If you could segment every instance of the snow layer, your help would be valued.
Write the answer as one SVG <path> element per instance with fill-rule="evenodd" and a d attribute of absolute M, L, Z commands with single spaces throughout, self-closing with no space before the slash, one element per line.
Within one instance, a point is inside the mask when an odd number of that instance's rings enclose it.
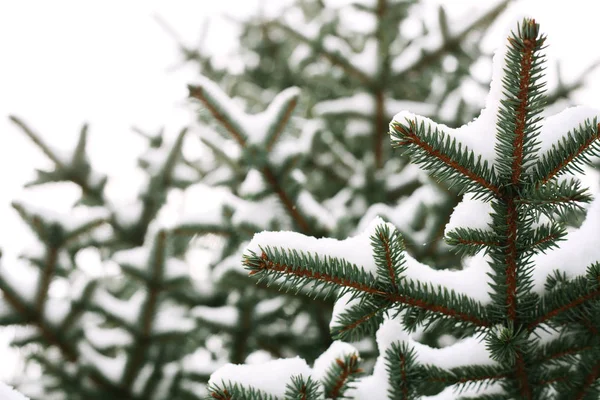
<path fill-rule="evenodd" d="M 172 304 L 163 304 L 161 305 L 161 309 L 155 316 L 152 332 L 156 334 L 171 334 L 177 332 L 185 333 L 193 330 L 196 326 L 193 320 L 187 316 L 186 308 Z"/>
<path fill-rule="evenodd" d="M 207 322 L 214 324 L 234 328 L 238 322 L 239 318 L 239 310 L 233 306 L 228 305 L 224 306 L 218 307 L 201 306 L 197 306 L 192 309 L 191 314 L 195 317 Z"/>
<path fill-rule="evenodd" d="M 438 124 L 429 119 L 415 114 L 425 114 L 409 107 L 403 109 L 410 109 L 414 112 L 400 111 L 395 115 L 392 122 L 407 124 L 407 121 L 415 121 L 419 126 L 422 122 L 426 129 L 439 130 L 454 139 L 465 147 L 474 152 L 475 156 L 481 156 L 482 161 L 487 161 L 490 165 L 494 164 L 497 158 L 496 149 L 496 132 L 499 112 L 501 104 L 506 98 L 503 89 L 503 81 L 505 77 L 507 46 L 503 46 L 495 52 L 493 59 L 492 78 L 490 89 L 485 102 L 485 107 L 477 118 L 471 122 L 456 129 L 450 128 L 442 124 Z M 538 138 L 539 146 L 538 154 L 541 156 L 549 150 L 571 131 L 579 126 L 586 120 L 592 120 L 600 116 L 600 111 L 589 107 L 572 107 L 543 120 Z"/>
<path fill-rule="evenodd" d="M 85 335 L 89 342 L 96 348 L 103 350 L 111 347 L 126 346 L 130 345 L 132 343 L 133 339 L 130 333 L 124 329 L 120 328 L 112 328 L 96 326 L 86 326 L 85 331 Z"/>
<path fill-rule="evenodd" d="M 376 217 L 364 232 L 344 240 L 325 238 L 318 239 L 293 232 L 263 232 L 256 234 L 248 246 L 247 250 L 260 254 L 263 247 L 292 249 L 310 254 L 318 254 L 321 259 L 326 256 L 344 259 L 376 277 L 376 271 L 370 237 L 375 234 L 376 227 L 387 223 Z M 488 275 L 491 271 L 489 264 L 484 257 L 480 255 L 469 259 L 465 263 L 465 268 L 461 270 L 437 270 L 419 262 L 405 252 L 405 277 L 435 286 L 439 285 L 470 297 L 485 304 L 491 302 L 488 292 L 490 279 Z M 393 225 L 387 224 L 391 230 L 396 230 Z"/>
<path fill-rule="evenodd" d="M 79 345 L 80 353 L 83 359 L 83 362 L 94 367 L 100 374 L 110 381 L 116 384 L 120 382 L 125 367 L 126 359 L 125 353 L 119 352 L 116 357 L 108 357 L 98 352 L 88 344 L 82 341 Z"/>
<path fill-rule="evenodd" d="M 445 234 L 446 236 L 449 232 L 458 228 L 467 228 L 487 231 L 491 230 L 492 219 L 491 214 L 493 210 L 490 202 L 486 202 L 479 199 L 473 199 L 474 195 L 470 193 L 466 193 L 463 198 L 463 199 L 455 208 L 445 229 Z"/>
<path fill-rule="evenodd" d="M 346 356 L 354 354 L 357 356 L 359 355 L 358 350 L 351 345 L 347 343 L 339 341 L 334 341 L 327 350 L 316 359 L 314 364 L 312 376 L 320 381 L 325 377 L 328 371 L 335 363 L 337 359 L 341 360 Z"/>
<path fill-rule="evenodd" d="M 138 291 L 128 300 L 119 299 L 103 289 L 99 289 L 94 292 L 93 298 L 93 302 L 106 313 L 115 317 L 134 327 L 146 297 L 145 293 L 141 291 Z"/>
<path fill-rule="evenodd" d="M 258 170 L 254 169 L 250 169 L 246 176 L 245 180 L 242 183 L 239 188 L 239 194 L 243 196 L 250 195 L 255 195 L 260 193 L 264 191 L 266 187 L 264 180 L 261 174 Z"/>
<path fill-rule="evenodd" d="M 29 399 L 11 387 L 1 382 L 0 383 L 0 399 L 5 400 L 27 400 Z"/>
<path fill-rule="evenodd" d="M 364 92 L 362 93 L 357 93 L 349 97 L 343 97 L 332 100 L 323 101 L 314 105 L 314 111 L 316 115 L 321 116 L 343 114 L 359 114 L 367 116 L 375 113 L 375 99 L 373 95 L 369 93 Z M 387 115 L 392 115 L 401 109 L 409 109 L 416 113 L 424 115 L 432 115 L 435 111 L 435 106 L 429 103 L 404 100 L 396 100 L 387 96 L 385 99 L 385 107 Z"/>
<path fill-rule="evenodd" d="M 441 368 L 454 368 L 467 365 L 494 365 L 495 361 L 491 359 L 484 343 L 474 338 L 467 338 L 447 347 L 436 349 L 417 342 L 411 338 L 410 334 L 405 331 L 401 323 L 395 320 L 388 320 L 383 323 L 376 334 L 377 342 L 380 355 L 377 359 L 372 375 L 358 380 L 352 389 L 347 392 L 347 396 L 356 400 L 383 399 L 388 398 L 389 386 L 385 356 L 387 350 L 391 348 L 392 344 L 401 342 L 406 343 L 415 350 L 416 361 L 424 365 L 435 365 Z M 441 397 L 436 400 L 452 399 L 456 397 Z"/>
<path fill-rule="evenodd" d="M 242 365 L 228 364 L 221 368 L 211 375 L 209 383 L 211 385 L 222 387 L 224 383 L 237 383 L 245 387 L 253 387 L 274 396 L 284 398 L 286 387 L 292 376 L 302 376 L 305 380 L 310 376 L 311 370 L 304 359 L 297 358 L 283 359 L 270 361 L 261 365 Z"/>
<path fill-rule="evenodd" d="M 307 215 L 315 218 L 317 224 L 331 231 L 335 229 L 336 224 L 336 220 L 329 210 L 328 210 L 315 200 L 309 192 L 304 190 L 298 195 L 297 202 L 298 208 Z"/>
<path fill-rule="evenodd" d="M 224 112 L 230 118 L 236 123 L 235 129 L 239 131 L 249 143 L 263 143 L 269 131 L 277 121 L 277 116 L 289 102 L 300 95 L 300 89 L 293 87 L 284 90 L 277 95 L 265 111 L 255 114 L 246 114 L 236 102 L 231 99 L 221 90 L 219 86 L 206 77 L 200 76 L 196 84 L 202 87 Z"/>

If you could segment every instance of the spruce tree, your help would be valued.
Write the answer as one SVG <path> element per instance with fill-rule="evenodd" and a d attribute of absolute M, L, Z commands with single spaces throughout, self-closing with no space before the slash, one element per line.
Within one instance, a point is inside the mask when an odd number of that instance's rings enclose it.
<path fill-rule="evenodd" d="M 362 234 L 345 240 L 319 239 L 293 232 L 266 232 L 256 235 L 244 254 L 244 265 L 260 282 L 290 290 L 337 296 L 337 302 L 331 324 L 333 338 L 352 342 L 376 331 L 379 355 L 372 374 L 364 375 L 358 349 L 338 340 L 316 360 L 312 369 L 302 359 L 281 359 L 259 366 L 227 365 L 211 376 L 211 396 L 218 399 L 313 399 L 336 398 L 369 399 L 597 399 L 600 395 L 598 316 L 600 308 L 600 252 L 594 244 L 599 225 L 600 200 L 594 199 L 574 174 L 594 156 L 600 155 L 600 111 L 578 106 L 544 119 L 541 115 L 546 104 L 544 75 L 546 39 L 535 20 L 525 18 L 507 38 L 505 50 L 495 54 L 493 78 L 485 109 L 476 120 L 455 130 L 404 110 L 396 114 L 389 126 L 391 142 L 436 179 L 459 189 L 464 195 L 445 229 L 445 238 L 456 252 L 466 256 L 463 270 L 439 270 L 419 262 L 404 249 L 402 234 L 391 224 L 376 218 Z M 441 323 L 449 331 L 462 326 L 460 338 L 449 333 L 437 349 L 418 342 L 426 330 Z M 568 231 L 563 217 L 587 209 L 586 219 L 578 229 Z"/>
<path fill-rule="evenodd" d="M 375 213 L 383 214 L 401 228 L 411 254 L 422 261 L 436 261 L 436 266 L 453 265 L 457 258 L 435 240 L 459 196 L 407 165 L 407 158 L 391 157 L 381 138 L 395 108 L 404 103 L 454 124 L 470 118 L 467 104 L 458 100 L 470 65 L 482 55 L 476 43 L 506 3 L 493 4 L 459 32 L 451 31 L 444 11 L 440 12 L 439 25 L 416 39 L 403 37 L 397 26 L 415 14 L 413 3 L 388 0 L 339 8 L 325 7 L 318 1 L 301 1 L 285 13 L 303 10 L 301 20 L 248 21 L 245 33 L 274 29 L 275 42 L 244 50 L 241 56 L 260 55 L 258 64 L 249 63 L 243 76 L 213 67 L 205 56 L 186 49 L 187 56 L 200 62 L 204 76 L 190 87 L 190 95 L 199 102 L 200 128 L 181 131 L 172 141 L 163 133 L 138 132 L 147 140 L 147 151 L 137 160 L 145 181 L 134 204 L 123 204 L 113 199 L 105 188 L 109 178 L 94 169 L 88 157 L 86 125 L 70 154 L 59 151 L 16 116 L 12 118 L 53 163 L 52 169 L 38 171 L 33 186 L 67 181 L 81 188 L 81 197 L 70 213 L 64 215 L 18 201 L 12 205 L 34 232 L 39 245 L 23 254 L 23 262 L 14 265 L 3 262 L 0 271 L 1 308 L 0 323 L 4 326 L 19 326 L 14 342 L 37 373 L 15 382 L 34 400 L 50 398 L 203 399 L 210 374 L 227 362 L 238 363 L 299 355 L 311 363 L 331 345 L 329 322 L 333 305 L 332 296 L 314 296 L 310 288 L 284 294 L 266 285 L 257 285 L 240 264 L 241 255 L 255 232 L 288 229 L 314 236 L 344 238 L 365 226 Z M 203 210 L 201 203 L 193 204 L 175 220 L 160 218 L 169 194 L 179 191 L 190 197 L 220 195 L 217 210 Z M 198 281 L 191 276 L 189 252 L 201 246 L 210 254 L 208 281 Z M 293 33 L 302 27 L 307 17 L 319 33 L 308 42 L 309 56 L 290 57 L 299 40 Z M 472 327 L 437 324 L 423 341 L 430 344 L 450 335 L 468 335 Z M 399 85 L 390 70 L 411 54 L 419 68 Z M 347 12 L 358 12 L 375 22 L 376 30 L 358 31 L 347 24 Z M 209 150 L 201 160 L 185 158 L 182 149 L 186 142 L 199 138 Z M 357 55 L 377 67 L 370 70 L 370 85 L 353 72 Z M 377 355 L 377 349 L 369 339 L 359 344 L 364 369 Z M 339 366 L 352 376 L 359 371 L 356 353 L 349 353 Z M 100 259 L 109 274 L 89 273 L 89 255 Z M 452 73 L 443 69 L 445 57 L 458 59 L 458 67 Z M 369 107 L 352 109 L 353 101 L 364 102 Z M 365 52 L 375 46 L 388 56 Z M 338 43 L 332 53 L 324 43 Z M 560 89 L 567 95 L 575 85 Z M 296 289 L 294 280 L 284 284 Z"/>

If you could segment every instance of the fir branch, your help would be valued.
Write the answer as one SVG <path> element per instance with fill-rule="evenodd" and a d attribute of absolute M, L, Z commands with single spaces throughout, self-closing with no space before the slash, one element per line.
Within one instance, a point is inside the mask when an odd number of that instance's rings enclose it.
<path fill-rule="evenodd" d="M 361 296 L 361 301 L 341 313 L 332 325 L 331 332 L 332 337 L 337 340 L 352 341 L 360 340 L 378 328 L 384 320 L 384 315 L 393 305 L 393 303 L 376 297 Z"/>
<path fill-rule="evenodd" d="M 598 362 L 584 378 L 584 381 L 582 386 L 576 395 L 575 400 L 582 400 L 586 398 L 586 397 L 595 386 L 597 387 L 597 382 L 600 375 L 600 362 Z"/>
<path fill-rule="evenodd" d="M 541 365 L 555 360 L 562 362 L 573 363 L 577 362 L 577 356 L 580 354 L 594 349 L 593 345 L 575 343 L 573 338 L 563 338 L 560 340 L 555 340 L 542 346 L 535 360 L 535 362 Z"/>
<path fill-rule="evenodd" d="M 49 287 L 52 280 L 55 276 L 56 271 L 59 248 L 48 246 L 46 249 L 46 256 L 43 268 L 40 272 L 40 276 L 37 287 L 36 294 L 36 298 L 35 302 L 37 311 L 40 315 L 44 312 L 44 308 L 48 294 Z"/>
<path fill-rule="evenodd" d="M 234 118 L 226 113 L 226 110 L 221 107 L 218 101 L 210 96 L 210 92 L 206 90 L 203 86 L 198 86 L 188 85 L 189 95 L 191 97 L 201 101 L 211 114 L 220 124 L 224 128 L 231 134 L 232 138 L 236 140 L 241 147 L 245 146 L 247 138 L 241 127 L 237 125 Z"/>
<path fill-rule="evenodd" d="M 276 118 L 277 124 L 272 125 L 267 133 L 265 140 L 265 143 L 267 151 L 270 152 L 273 148 L 284 129 L 287 125 L 289 120 L 295 109 L 298 103 L 297 97 L 293 97 L 288 100 L 278 116 Z"/>
<path fill-rule="evenodd" d="M 77 360 L 78 356 L 75 348 L 72 347 L 73 344 L 65 340 L 63 336 L 50 325 L 45 319 L 43 314 L 43 310 L 40 311 L 37 307 L 33 307 L 20 297 L 14 289 L 4 279 L 0 278 L 0 289 L 4 298 L 10 306 L 24 318 L 26 323 L 32 324 L 36 326 L 47 343 L 54 345 L 58 348 L 67 360 L 72 362 Z"/>
<path fill-rule="evenodd" d="M 334 362 L 327 371 L 322 383 L 325 389 L 325 397 L 334 400 L 345 398 L 344 393 L 363 371 L 359 366 L 359 357 L 355 354 L 350 354 L 340 358 L 336 358 Z"/>
<path fill-rule="evenodd" d="M 436 127 L 433 131 L 430 125 L 427 129 L 423 121 L 419 124 L 417 120 L 407 120 L 408 126 L 394 119 L 390 125 L 390 134 L 392 138 L 392 145 L 396 147 L 406 147 L 408 152 L 413 156 L 413 162 L 421 165 L 437 178 L 458 186 L 463 193 L 468 191 L 477 192 L 485 191 L 500 198 L 501 191 L 498 185 L 493 182 L 494 178 L 493 171 L 489 170 L 486 162 L 482 164 L 480 158 L 475 161 L 475 154 L 467 148 L 463 148 L 461 143 L 457 144 L 455 140 Z"/>
<path fill-rule="evenodd" d="M 63 160 L 60 159 L 50 147 L 50 146 L 41 139 L 39 135 L 32 130 L 26 123 L 16 116 L 12 115 L 8 118 L 20 128 L 43 152 L 58 168 L 64 168 Z"/>
<path fill-rule="evenodd" d="M 390 387 L 389 390 L 390 399 L 397 400 L 409 400 L 413 399 L 417 389 L 415 384 L 418 380 L 417 376 L 419 372 L 416 360 L 416 352 L 405 343 L 394 342 L 386 352 L 385 356 L 386 366 L 386 370 Z"/>
<path fill-rule="evenodd" d="M 543 224 L 534 229 L 531 236 L 525 240 L 522 241 L 522 245 L 520 245 L 518 251 L 524 254 L 534 254 L 540 252 L 545 252 L 546 250 L 558 247 L 557 241 L 562 240 L 566 235 L 566 231 L 564 227 L 556 223 L 554 224 Z"/>
<path fill-rule="evenodd" d="M 524 206 L 526 212 L 530 210 L 544 213 L 550 217 L 555 213 L 562 215 L 575 211 L 583 211 L 584 208 L 582 204 L 591 202 L 592 198 L 587 188 L 583 188 L 580 181 L 576 179 L 569 179 L 559 182 L 553 179 L 542 185 L 533 185 L 524 191 L 521 197 L 517 200 L 520 205 Z"/>
<path fill-rule="evenodd" d="M 48 172 L 38 170 L 38 179 L 26 185 L 28 187 L 37 184 L 49 182 L 66 180 L 72 182 L 80 187 L 84 196 L 94 199 L 94 202 L 98 204 L 105 204 L 104 198 L 103 187 L 106 182 L 106 177 L 103 177 L 98 185 L 92 185 L 88 179 L 89 173 L 89 165 L 86 159 L 85 150 L 87 143 L 88 124 L 84 124 L 81 129 L 78 141 L 76 147 L 73 152 L 73 157 L 70 161 L 70 165 L 64 164 L 69 160 L 62 160 L 50 146 L 22 120 L 12 115 L 8 118 L 19 127 L 42 151 L 53 163 L 56 167 L 56 171 Z"/>
<path fill-rule="evenodd" d="M 532 321 L 528 324 L 527 328 L 531 330 L 540 325 L 564 313 L 575 309 L 579 306 L 585 303 L 600 297 L 600 288 L 598 285 L 590 286 L 585 278 L 579 277 L 567 283 L 562 284 L 557 288 L 549 292 L 541 298 L 535 316 Z"/>
<path fill-rule="evenodd" d="M 549 151 L 540 157 L 535 169 L 534 178 L 538 185 L 545 184 L 555 177 L 568 172 L 582 172 L 580 165 L 586 163 L 590 164 L 590 156 L 600 156 L 600 141 L 596 140 L 600 137 L 600 125 L 595 117 L 592 121 L 586 120 L 583 124 L 569 132 L 567 136 L 563 136 Z"/>
<path fill-rule="evenodd" d="M 503 80 L 503 88 L 508 98 L 502 103 L 499 111 L 497 152 L 500 158 L 498 167 L 502 177 L 509 180 L 510 186 L 518 190 L 522 185 L 521 174 L 534 155 L 538 127 L 536 118 L 543 108 L 544 103 L 540 98 L 540 90 L 544 85 L 536 85 L 537 75 L 541 73 L 541 62 L 536 54 L 541 50 L 546 38 L 539 35 L 539 25 L 533 20 L 525 19 L 519 28 L 517 35 L 513 34 L 508 40 L 509 44 L 506 59 L 506 76 Z M 518 228 L 521 220 L 517 202 L 521 196 L 513 191 L 506 190 L 502 197 L 505 209 L 504 215 L 506 228 L 504 245 L 505 249 L 505 266 L 506 304 L 507 318 L 514 323 L 517 317 L 517 289 L 521 252 L 518 245 L 519 235 Z M 522 394 L 530 396 L 527 379 L 523 377 L 521 386 Z M 520 367 L 517 359 L 517 377 L 526 371 L 524 367 Z M 519 88 L 517 93 L 513 92 L 517 86 Z"/>
<path fill-rule="evenodd" d="M 317 381 L 313 380 L 310 376 L 305 380 L 302 376 L 291 376 L 291 383 L 286 384 L 285 400 L 318 400 L 322 398 L 320 387 Z"/>
<path fill-rule="evenodd" d="M 142 367 L 151 343 L 152 329 L 158 308 L 160 286 L 153 284 L 162 280 L 167 255 L 166 250 L 167 234 L 165 230 L 160 230 L 156 235 L 152 251 L 149 258 L 149 262 L 151 266 L 151 276 L 146 282 L 147 297 L 145 302 L 142 306 L 139 331 L 135 331 L 136 340 L 128 358 L 124 369 L 122 382 L 125 387 L 131 387 L 138 373 Z"/>
<path fill-rule="evenodd" d="M 392 229 L 387 225 L 381 225 L 376 228 L 374 236 L 371 237 L 371 245 L 373 249 L 374 260 L 377 267 L 377 275 L 385 284 L 390 286 L 390 291 L 397 291 L 401 276 L 405 269 L 403 266 L 404 262 L 404 247 L 401 236 L 396 229 Z"/>
<path fill-rule="evenodd" d="M 527 368 L 522 351 L 518 348 L 516 351 L 516 361 L 515 365 L 516 373 L 516 379 L 519 385 L 520 392 L 524 399 L 528 400 L 532 399 L 532 391 L 531 386 L 528 375 Z"/>
<path fill-rule="evenodd" d="M 501 245 L 495 233 L 479 229 L 461 228 L 459 227 L 447 233 L 445 237 L 446 242 L 451 245 L 453 250 L 462 255 L 473 256 L 483 250 L 489 251 L 490 248 L 495 248 Z"/>
<path fill-rule="evenodd" d="M 261 249 L 260 257 L 254 251 L 244 255 L 243 263 L 250 271 L 250 275 L 258 275 L 260 280 L 266 279 L 271 283 L 283 278 L 298 291 L 301 287 L 312 284 L 311 293 L 328 288 L 329 290 L 342 289 L 342 294 L 350 291 L 356 294 L 375 296 L 387 301 L 393 302 L 401 309 L 412 306 L 430 313 L 436 314 L 480 327 L 490 326 L 483 306 L 465 296 L 457 296 L 454 291 L 449 292 L 443 288 L 436 289 L 429 285 L 404 279 L 404 283 L 398 292 L 388 292 L 377 284 L 377 280 L 370 274 L 365 273 L 363 269 L 342 259 L 331 257 L 320 259 L 317 254 L 313 257 L 300 251 L 266 247 Z"/>
<path fill-rule="evenodd" d="M 434 383 L 442 383 L 446 386 L 453 385 L 457 385 L 461 390 L 475 385 L 481 385 L 488 384 L 504 380 L 510 377 L 510 372 L 504 367 L 496 365 L 473 365 L 456 367 L 448 370 L 442 369 L 433 365 L 425 365 L 424 369 L 427 377 L 423 383 L 424 386 Z"/>

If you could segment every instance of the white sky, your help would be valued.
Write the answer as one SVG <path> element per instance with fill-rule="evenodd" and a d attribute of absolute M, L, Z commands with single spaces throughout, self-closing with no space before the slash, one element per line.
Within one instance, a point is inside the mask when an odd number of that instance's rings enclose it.
<path fill-rule="evenodd" d="M 29 241 L 27 229 L 23 228 L 9 205 L 12 199 L 39 196 L 39 192 L 28 194 L 21 189 L 24 182 L 32 177 L 34 168 L 48 165 L 41 153 L 6 119 L 10 113 L 19 116 L 57 147 L 66 149 L 72 147 L 82 122 L 90 122 L 89 146 L 93 164 L 101 171 L 126 181 L 121 172 L 132 168 L 140 143 L 129 127 L 136 125 L 148 130 L 156 130 L 163 125 L 172 135 L 191 120 L 191 107 L 186 106 L 187 83 L 193 81 L 196 71 L 186 67 L 168 72 L 180 59 L 174 42 L 156 22 L 153 16 L 160 15 L 191 45 L 197 42 L 203 19 L 224 12 L 241 17 L 255 10 L 260 0 L 168 0 L 47 1 L 22 0 L 17 1 L 0 1 L 0 246 L 9 260 Z M 588 0 L 551 1 L 545 0 L 526 0 L 517 5 L 523 15 L 535 16 L 549 35 L 550 48 L 547 52 L 550 60 L 563 59 L 563 69 L 567 76 L 574 76 L 600 55 L 596 42 L 599 2 Z M 235 41 L 235 31 L 229 23 L 212 22 L 207 46 L 222 52 Z M 577 96 L 579 103 L 600 108 L 600 73 L 590 77 L 588 87 Z M 66 210 L 70 204 L 59 191 L 43 192 L 46 206 Z M 432 3 L 443 3 L 460 15 L 482 0 L 428 1 Z M 514 17 L 505 17 L 499 32 L 514 24 Z M 266 6 L 277 6 L 284 0 L 263 0 Z M 116 185 L 115 190 L 126 190 L 127 186 Z"/>

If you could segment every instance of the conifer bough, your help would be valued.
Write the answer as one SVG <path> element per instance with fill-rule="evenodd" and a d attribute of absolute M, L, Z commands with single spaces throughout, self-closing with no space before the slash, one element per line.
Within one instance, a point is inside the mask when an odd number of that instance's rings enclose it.
<path fill-rule="evenodd" d="M 476 120 L 455 130 L 408 112 L 399 112 L 389 125 L 392 145 L 405 151 L 413 162 L 437 179 L 458 188 L 464 195 L 445 230 L 446 241 L 465 257 L 462 270 L 438 270 L 418 262 L 404 250 L 402 238 L 395 227 L 376 218 L 363 234 L 344 240 L 318 239 L 291 232 L 264 232 L 256 235 L 246 250 L 243 263 L 257 280 L 298 291 L 338 296 L 330 328 L 336 341 L 311 367 L 300 358 L 276 360 L 262 365 L 226 365 L 211 376 L 211 396 L 216 399 L 530 399 L 597 399 L 600 395 L 600 301 L 600 251 L 596 243 L 600 217 L 600 199 L 593 200 L 574 173 L 600 153 L 598 111 L 576 106 L 546 119 L 541 116 L 545 105 L 544 54 L 546 39 L 533 19 L 524 19 L 507 38 L 506 47 L 495 54 L 492 84 L 485 108 Z M 364 375 L 358 349 L 339 340 L 354 341 L 376 332 L 379 356 L 371 374 Z M 436 349 L 418 342 L 422 333 L 439 326 L 462 328 L 459 338 L 448 334 Z M 585 209 L 588 216 L 579 228 L 567 230 L 564 217 Z"/>

